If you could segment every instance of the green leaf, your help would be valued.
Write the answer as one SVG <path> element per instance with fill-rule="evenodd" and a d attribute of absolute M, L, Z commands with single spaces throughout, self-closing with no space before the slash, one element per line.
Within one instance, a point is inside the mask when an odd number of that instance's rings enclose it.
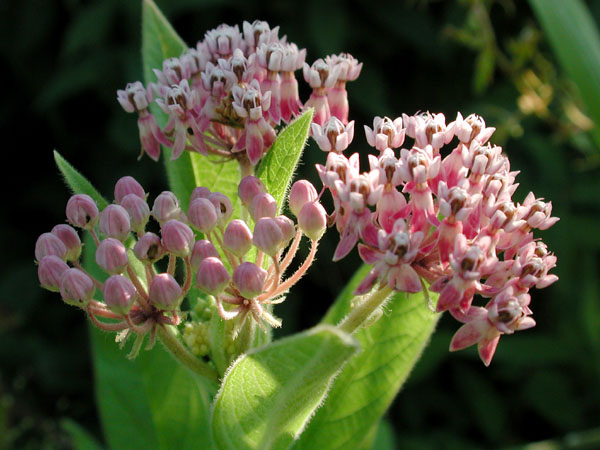
<path fill-rule="evenodd" d="M 216 442 L 221 449 L 286 449 L 292 444 L 321 403 L 332 380 L 346 361 L 359 350 L 354 339 L 331 326 L 320 326 L 305 332 L 279 340 L 261 349 L 253 350 L 242 356 L 232 365 L 225 377 L 221 388 L 215 400 L 212 422 L 212 428 Z"/>
<path fill-rule="evenodd" d="M 473 87 L 476 94 L 483 94 L 492 81 L 495 67 L 495 55 L 494 48 L 488 46 L 479 53 L 476 61 L 475 72 L 473 82 Z"/>
<path fill-rule="evenodd" d="M 313 115 L 313 109 L 309 109 L 282 131 L 271 148 L 263 159 L 257 171 L 257 175 L 263 182 L 268 192 L 274 197 L 277 202 L 280 213 L 283 207 L 283 202 L 306 143 L 309 133 Z"/>
<path fill-rule="evenodd" d="M 171 57 L 179 57 L 188 47 L 175 31 L 168 21 L 152 0 L 144 0 L 142 8 L 142 59 L 145 84 L 156 82 L 156 77 L 151 69 L 162 69 L 162 61 Z M 182 202 L 187 202 L 192 191 L 197 185 L 192 163 L 192 156 L 190 152 L 185 152 L 175 161 L 170 160 L 171 151 L 163 147 L 164 153 L 162 157 L 166 168 L 170 188 Z M 167 115 L 159 109 L 156 104 L 152 103 L 149 108 L 161 127 L 167 123 Z"/>
<path fill-rule="evenodd" d="M 598 148 L 600 149 L 600 129 L 598 125 L 600 121 L 600 83 L 598 83 L 598 73 L 600 73 L 600 34 L 588 9 L 582 0 L 528 0 L 539 21 L 562 68 L 578 88 L 582 100 L 586 108 L 586 112 L 595 124 L 591 134 Z"/>
<path fill-rule="evenodd" d="M 121 350 L 115 342 L 115 336 L 92 328 L 91 335 L 96 385 L 96 394 L 100 415 L 108 444 L 113 449 L 183 449 L 213 448 L 209 427 L 209 415 L 211 399 L 215 390 L 175 361 L 159 342 L 151 351 L 141 350 L 136 360 L 128 360 L 125 356 L 131 341 Z M 91 239 L 86 239 L 84 250 L 84 267 L 99 280 L 107 277 L 94 262 L 95 244 Z M 132 440 L 132 429 L 137 434 Z"/>
<path fill-rule="evenodd" d="M 74 448 L 78 450 L 101 450 L 103 448 L 87 430 L 71 419 L 65 418 L 60 421 L 61 426 L 71 437 Z"/>
<path fill-rule="evenodd" d="M 54 151 L 54 159 L 60 171 L 64 178 L 65 182 L 72 191 L 77 194 L 87 194 L 95 201 L 101 210 L 109 204 L 104 198 L 83 175 L 79 172 L 56 151 Z"/>
<path fill-rule="evenodd" d="M 382 317 L 370 327 L 361 329 L 353 335 L 360 341 L 362 351 L 351 359 L 334 382 L 326 400 L 296 444 L 293 449 L 348 449 L 357 448 L 386 411 L 408 376 L 433 332 L 439 316 L 430 310 L 422 293 L 410 295 L 396 293 L 386 304 Z M 336 324 L 350 311 L 353 290 L 368 272 L 369 266 L 362 266 L 338 298 L 324 319 L 323 323 Z"/>
<path fill-rule="evenodd" d="M 220 192 L 228 196 L 234 204 L 234 210 L 239 212 L 239 207 L 236 203 L 237 193 L 237 186 L 241 177 L 237 161 L 221 162 L 216 158 L 186 151 L 175 161 L 170 160 L 171 151 L 166 149 L 163 156 L 170 188 L 179 199 L 183 208 L 187 210 L 191 193 L 196 186 L 205 186 L 214 191 Z M 180 56 L 188 47 L 178 35 L 152 0 L 144 0 L 142 15 L 142 57 L 145 83 L 153 82 L 157 80 L 151 69 L 160 68 L 164 59 Z M 150 106 L 152 112 L 161 126 L 166 125 L 167 117 L 154 103 Z"/>

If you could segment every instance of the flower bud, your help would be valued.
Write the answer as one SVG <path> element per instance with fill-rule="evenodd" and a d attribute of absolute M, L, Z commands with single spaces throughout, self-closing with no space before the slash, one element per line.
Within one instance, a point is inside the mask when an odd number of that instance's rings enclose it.
<path fill-rule="evenodd" d="M 167 273 L 162 273 L 155 276 L 151 283 L 149 291 L 149 298 L 153 305 L 159 309 L 168 311 L 172 311 L 178 307 L 183 296 L 183 291 L 173 276 Z"/>
<path fill-rule="evenodd" d="M 252 218 L 256 221 L 262 217 L 275 217 L 277 210 L 277 204 L 274 198 L 270 194 L 266 193 L 255 195 L 250 204 L 248 208 Z"/>
<path fill-rule="evenodd" d="M 293 239 L 296 233 L 295 224 L 291 219 L 284 215 L 281 215 L 274 218 L 277 223 L 281 231 L 283 236 L 283 240 L 282 244 L 284 245 L 288 243 L 292 239 Z"/>
<path fill-rule="evenodd" d="M 165 255 L 165 251 L 162 245 L 160 237 L 153 233 L 147 232 L 136 242 L 133 251 L 138 260 L 145 264 L 152 264 L 160 259 Z"/>
<path fill-rule="evenodd" d="M 121 204 L 124 197 L 127 195 L 133 194 L 134 195 L 145 201 L 146 195 L 143 188 L 132 176 L 126 176 L 119 179 L 115 185 L 114 192 L 114 196 L 116 203 Z"/>
<path fill-rule="evenodd" d="M 155 200 L 151 212 L 154 218 L 161 224 L 173 219 L 179 219 L 182 212 L 177 197 L 171 191 L 163 191 Z"/>
<path fill-rule="evenodd" d="M 129 216 L 131 228 L 139 235 L 142 235 L 150 216 L 150 210 L 148 205 L 144 199 L 135 194 L 127 194 L 121 199 L 120 204 L 127 212 Z"/>
<path fill-rule="evenodd" d="M 124 241 L 128 236 L 131 228 L 129 215 L 123 206 L 112 204 L 106 207 L 100 214 L 99 228 L 102 233 L 109 237 Z"/>
<path fill-rule="evenodd" d="M 215 296 L 219 294 L 228 285 L 230 278 L 229 273 L 222 262 L 218 257 L 206 257 L 200 264 L 197 271 L 196 279 L 199 289 L 208 294 Z"/>
<path fill-rule="evenodd" d="M 85 194 L 76 194 L 71 197 L 67 203 L 66 210 L 66 215 L 69 222 L 73 225 L 80 228 L 91 230 L 95 225 L 98 219 L 99 212 L 96 204 L 92 198 Z"/>
<path fill-rule="evenodd" d="M 205 198 L 198 198 L 193 200 L 188 210 L 188 219 L 191 224 L 202 233 L 209 233 L 214 229 L 218 221 L 218 215 L 214 205 L 211 201 Z"/>
<path fill-rule="evenodd" d="M 264 217 L 257 221 L 254 228 L 253 241 L 256 247 L 268 255 L 274 257 L 279 250 L 284 239 L 283 234 L 277 221 L 274 218 Z"/>
<path fill-rule="evenodd" d="M 101 242 L 96 250 L 95 259 L 98 265 L 109 274 L 117 274 L 122 272 L 126 269 L 128 262 L 127 250 L 121 241 L 113 238 L 107 238 L 102 241 Z"/>
<path fill-rule="evenodd" d="M 327 218 L 326 211 L 320 203 L 316 202 L 308 202 L 302 208 L 298 216 L 298 224 L 303 233 L 309 237 L 313 241 L 319 240 L 326 230 L 326 222 Z"/>
<path fill-rule="evenodd" d="M 35 255 L 36 261 L 41 261 L 42 257 L 54 255 L 65 261 L 68 251 L 64 243 L 55 234 L 46 232 L 40 235 L 36 242 L 35 249 Z"/>
<path fill-rule="evenodd" d="M 55 255 L 49 255 L 43 257 L 40 261 L 38 267 L 38 278 L 42 287 L 53 292 L 60 292 L 60 280 L 65 271 L 69 269 L 69 267 L 62 259 Z"/>
<path fill-rule="evenodd" d="M 105 303 L 110 310 L 116 313 L 125 315 L 128 314 L 135 300 L 137 293 L 136 289 L 131 281 L 122 275 L 112 275 L 105 281 L 103 293 Z"/>
<path fill-rule="evenodd" d="M 255 196 L 262 193 L 266 193 L 266 189 L 264 185 L 260 179 L 254 176 L 250 175 L 242 179 L 238 187 L 238 194 L 241 200 L 243 205 L 247 207 Z"/>
<path fill-rule="evenodd" d="M 62 241 L 65 246 L 67 250 L 66 256 L 66 260 L 71 261 L 77 261 L 81 255 L 81 251 L 83 246 L 76 230 L 72 227 L 66 224 L 59 224 L 54 227 L 51 232 L 55 235 Z"/>
<path fill-rule="evenodd" d="M 203 260 L 209 257 L 219 257 L 219 253 L 211 242 L 207 240 L 198 240 L 194 245 L 191 256 L 191 263 L 192 267 L 197 269 Z"/>
<path fill-rule="evenodd" d="M 194 234 L 190 227 L 184 223 L 177 220 L 170 220 L 161 227 L 162 242 L 164 249 L 168 252 L 180 257 L 187 257 L 190 253 L 193 247 L 195 239 Z"/>
<path fill-rule="evenodd" d="M 60 291 L 63 301 L 68 304 L 76 306 L 85 307 L 93 297 L 95 289 L 92 279 L 84 272 L 75 268 L 70 268 L 63 272 L 60 283 Z"/>
<path fill-rule="evenodd" d="M 225 230 L 223 238 L 223 244 L 226 249 L 237 256 L 242 257 L 248 252 L 252 245 L 252 234 L 247 224 L 243 220 L 235 219 L 230 222 Z"/>
<path fill-rule="evenodd" d="M 288 203 L 291 211 L 297 218 L 300 211 L 304 205 L 309 202 L 314 202 L 318 196 L 317 192 L 313 185 L 308 180 L 297 180 L 292 186 L 288 198 Z"/>
<path fill-rule="evenodd" d="M 253 263 L 248 262 L 244 262 L 236 267 L 233 273 L 233 280 L 241 295 L 246 298 L 253 298 L 259 295 L 263 292 L 263 288 L 267 273 L 265 270 Z"/>
<path fill-rule="evenodd" d="M 227 222 L 231 216 L 233 212 L 233 207 L 231 202 L 229 198 L 225 195 L 219 192 L 213 192 L 208 196 L 208 200 L 212 202 L 217 212 L 218 218 L 218 222 L 220 226 L 224 226 Z"/>
<path fill-rule="evenodd" d="M 208 197 L 211 193 L 211 191 L 206 187 L 200 186 L 193 189 L 190 199 L 190 204 L 195 200 L 199 198 L 208 198 Z"/>

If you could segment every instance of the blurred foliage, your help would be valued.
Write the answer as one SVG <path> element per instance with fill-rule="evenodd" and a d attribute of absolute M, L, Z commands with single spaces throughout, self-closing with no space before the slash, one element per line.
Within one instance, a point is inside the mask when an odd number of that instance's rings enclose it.
<path fill-rule="evenodd" d="M 503 338 L 490 369 L 483 367 L 473 349 L 449 355 L 447 349 L 457 324 L 444 318 L 423 357 L 388 414 L 385 439 L 400 448 L 499 448 L 536 442 L 552 449 L 588 438 L 587 449 L 597 446 L 600 423 L 600 201 L 600 152 L 588 135 L 591 126 L 582 93 L 555 60 L 547 39 L 527 3 L 508 0 L 466 0 L 450 2 L 419 0 L 402 0 L 374 3 L 307 0 L 300 10 L 295 2 L 245 2 L 230 0 L 158 0 L 159 5 L 188 44 L 202 38 L 205 31 L 223 22 L 232 23 L 259 18 L 279 25 L 289 39 L 308 49 L 308 62 L 326 54 L 348 51 L 365 63 L 360 78 L 349 86 L 352 116 L 360 129 L 376 115 L 396 116 L 421 110 L 442 111 L 451 120 L 457 111 L 479 113 L 498 130 L 493 141 L 504 146 L 515 170 L 521 170 L 516 198 L 521 201 L 530 190 L 552 201 L 560 223 L 540 236 L 558 256 L 558 284 L 532 295 L 537 328 Z M 0 275 L 0 448 L 69 448 L 76 445 L 60 424 L 67 417 L 103 441 L 94 403 L 85 317 L 38 288 L 32 252 L 36 236 L 63 221 L 68 192 L 53 165 L 52 150 L 55 146 L 108 198 L 118 177 L 131 173 L 151 192 L 158 193 L 167 185 L 161 164 L 136 160 L 139 148 L 135 118 L 122 112 L 115 99 L 115 90 L 142 76 L 140 53 L 140 5 L 137 1 L 101 0 L 26 0 L 0 3 L 0 64 L 6 87 L 0 109 L 5 151 L 12 158 L 2 179 L 10 202 L 2 220 L 3 257 Z M 323 241 L 315 267 L 278 310 L 286 334 L 315 324 L 359 263 L 355 253 L 342 264 L 330 265 L 335 241 Z M 314 146 L 308 148 L 300 175 L 316 181 L 313 165 L 325 158 Z M 600 2 L 587 2 L 595 24 L 600 20 Z M 367 149 L 359 131 L 353 149 Z"/>

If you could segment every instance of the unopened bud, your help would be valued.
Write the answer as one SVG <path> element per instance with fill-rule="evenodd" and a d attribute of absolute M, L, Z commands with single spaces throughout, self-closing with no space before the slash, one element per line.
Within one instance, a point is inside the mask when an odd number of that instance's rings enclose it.
<path fill-rule="evenodd" d="M 85 194 L 76 194 L 71 197 L 67 203 L 66 210 L 66 215 L 69 222 L 73 225 L 80 228 L 91 230 L 95 225 L 98 219 L 99 212 L 96 204 L 92 198 Z"/>
<path fill-rule="evenodd" d="M 257 221 L 254 228 L 253 241 L 257 248 L 261 250 L 266 254 L 270 256 L 275 257 L 280 248 L 284 238 L 278 223 L 274 218 L 264 217 Z"/>
<path fill-rule="evenodd" d="M 69 268 L 63 274 L 60 283 L 60 291 L 63 301 L 68 304 L 81 307 L 85 307 L 93 297 L 95 289 L 93 281 L 87 274 L 80 270 L 75 268 Z"/>
<path fill-rule="evenodd" d="M 164 191 L 156 197 L 151 212 L 154 218 L 161 224 L 167 222 L 168 220 L 179 219 L 182 213 L 177 197 L 171 191 Z"/>
<path fill-rule="evenodd" d="M 242 257 L 247 253 L 252 245 L 252 234 L 247 224 L 243 220 L 235 219 L 230 222 L 225 230 L 223 238 L 223 244 L 226 249 L 237 256 Z"/>
<path fill-rule="evenodd" d="M 132 230 L 136 232 L 138 236 L 143 234 L 150 215 L 150 210 L 148 205 L 145 200 L 134 194 L 128 194 L 122 198 L 120 205 L 128 212 L 130 219 L 130 223 Z"/>
<path fill-rule="evenodd" d="M 74 228 L 66 224 L 59 224 L 54 227 L 51 232 L 59 238 L 63 243 L 67 249 L 66 260 L 71 261 L 77 261 L 81 255 L 82 245 L 81 241 L 77 232 Z"/>
<path fill-rule="evenodd" d="M 53 292 L 60 292 L 60 281 L 65 271 L 69 269 L 69 266 L 60 258 L 54 255 L 50 255 L 42 258 L 39 263 L 38 268 L 38 278 L 42 287 Z"/>
<path fill-rule="evenodd" d="M 313 185 L 308 180 L 297 180 L 292 186 L 288 198 L 288 203 L 291 211 L 297 218 L 300 211 L 305 204 L 309 202 L 314 202 L 318 196 L 317 192 Z"/>
<path fill-rule="evenodd" d="M 250 203 L 248 208 L 251 216 L 256 221 L 262 217 L 275 217 L 277 210 L 277 205 L 276 201 L 270 194 L 266 193 L 262 193 L 255 196 Z"/>
<path fill-rule="evenodd" d="M 243 205 L 247 207 L 255 196 L 262 193 L 266 193 L 266 188 L 260 179 L 254 176 L 250 175 L 242 179 L 238 187 L 238 194 L 241 200 Z"/>
<path fill-rule="evenodd" d="M 109 237 L 123 241 L 128 237 L 131 227 L 129 215 L 123 206 L 112 204 L 103 209 L 100 215 L 99 228 L 102 233 Z"/>
<path fill-rule="evenodd" d="M 188 210 L 188 220 L 199 232 L 207 233 L 211 232 L 217 224 L 218 220 L 218 215 L 214 205 L 211 201 L 205 198 L 198 198 L 193 200 Z"/>
<path fill-rule="evenodd" d="M 211 242 L 207 240 L 198 240 L 194 245 L 191 256 L 191 263 L 192 267 L 197 269 L 203 260 L 209 257 L 219 257 L 219 253 Z"/>
<path fill-rule="evenodd" d="M 96 251 L 95 258 L 97 264 L 105 271 L 110 274 L 117 274 L 122 272 L 126 269 L 128 262 L 127 250 L 121 241 L 113 238 L 107 238 L 101 241 Z"/>
<path fill-rule="evenodd" d="M 160 259 L 165 255 L 165 251 L 162 245 L 160 237 L 153 233 L 148 232 L 139 238 L 134 247 L 133 251 L 138 260 L 145 264 L 152 264 Z"/>
<path fill-rule="evenodd" d="M 248 262 L 244 262 L 236 267 L 233 273 L 233 280 L 241 295 L 246 298 L 253 298 L 263 293 L 264 283 L 267 275 L 266 271 L 255 264 Z"/>
<path fill-rule="evenodd" d="M 197 271 L 196 281 L 199 289 L 208 294 L 215 296 L 222 292 L 228 284 L 230 279 L 229 273 L 222 262 L 218 257 L 206 257 L 200 264 Z"/>
<path fill-rule="evenodd" d="M 281 215 L 274 218 L 277 223 L 282 233 L 283 237 L 283 245 L 287 244 L 291 239 L 293 239 L 296 233 L 295 224 L 291 219 L 284 215 Z"/>
<path fill-rule="evenodd" d="M 208 196 L 208 200 L 212 202 L 217 212 L 218 218 L 218 222 L 220 226 L 224 226 L 227 222 L 231 216 L 233 212 L 233 207 L 231 202 L 229 198 L 225 195 L 219 192 L 213 192 Z"/>
<path fill-rule="evenodd" d="M 303 233 L 309 237 L 313 241 L 319 240 L 326 230 L 327 213 L 321 204 L 317 202 L 308 202 L 302 208 L 298 216 L 298 224 Z"/>
<path fill-rule="evenodd" d="M 170 220 L 163 225 L 161 229 L 162 243 L 165 250 L 170 253 L 180 257 L 187 257 L 190 253 L 193 247 L 195 239 L 193 232 L 189 226 L 177 220 Z"/>
<path fill-rule="evenodd" d="M 103 293 L 105 303 L 110 310 L 116 313 L 125 315 L 128 314 L 135 300 L 137 293 L 137 291 L 132 282 L 128 279 L 121 275 L 112 275 L 105 281 Z"/>
<path fill-rule="evenodd" d="M 159 309 L 163 310 L 172 311 L 178 307 L 183 296 L 183 291 L 173 276 L 167 273 L 162 273 L 155 276 L 151 283 L 149 291 L 149 298 L 153 305 Z"/>
<path fill-rule="evenodd" d="M 116 202 L 120 204 L 125 196 L 131 194 L 135 195 L 141 199 L 145 201 L 146 195 L 143 188 L 132 176 L 126 176 L 119 179 L 115 185 L 114 192 L 114 197 Z"/>
<path fill-rule="evenodd" d="M 210 189 L 207 189 L 209 188 L 202 186 L 200 186 L 193 189 L 190 199 L 190 204 L 195 200 L 199 198 L 208 198 L 208 197 L 211 193 Z"/>
<path fill-rule="evenodd" d="M 63 260 L 65 260 L 68 252 L 64 243 L 54 233 L 44 233 L 36 240 L 35 251 L 35 255 L 36 261 L 41 261 L 42 257 L 53 255 L 58 257 Z"/>

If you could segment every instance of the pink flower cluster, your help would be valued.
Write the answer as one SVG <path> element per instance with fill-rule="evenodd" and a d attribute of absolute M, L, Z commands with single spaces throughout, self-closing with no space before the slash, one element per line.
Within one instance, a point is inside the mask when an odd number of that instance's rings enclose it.
<path fill-rule="evenodd" d="M 137 112 L 142 151 L 155 160 L 160 157 L 160 144 L 173 149 L 171 158 L 176 159 L 186 150 L 229 158 L 246 158 L 254 167 L 276 139 L 276 128 L 281 122 L 289 123 L 302 109 L 295 72 L 300 69 L 313 91 L 304 107 L 315 107 L 315 123 L 322 124 L 333 115 L 344 123 L 348 121 L 348 104 L 346 83 L 358 77 L 362 66 L 350 55 L 342 54 L 319 59 L 310 66 L 305 62 L 306 51 L 278 36 L 279 26 L 271 29 L 265 21 L 243 22 L 242 32 L 237 26 L 222 25 L 206 33 L 204 39 L 178 57 L 166 59 L 160 69 L 153 69 L 158 81 L 146 87 L 140 82 L 129 83 L 125 89 L 117 92 L 117 100 L 127 112 Z M 149 107 L 153 100 L 170 119 L 162 131 Z"/>
<path fill-rule="evenodd" d="M 375 117 L 372 128 L 365 126 L 366 140 L 378 153 L 368 156 L 370 170 L 360 173 L 358 152 L 347 158 L 342 154 L 353 138 L 353 128 L 332 118 L 321 126 L 313 124 L 313 136 L 321 149 L 328 152 L 326 164 L 316 166 L 323 185 L 333 196 L 334 210 L 329 217 L 341 235 L 333 259 L 338 260 L 347 255 L 357 243 L 360 257 L 373 268 L 356 289 L 356 294 L 366 294 L 376 285 L 388 285 L 396 291 L 414 293 L 428 289 L 440 293 L 436 311 L 448 311 L 463 324 L 452 340 L 450 350 L 454 351 L 476 344 L 481 358 L 486 365 L 490 363 L 501 335 L 532 327 L 536 323 L 531 316 L 529 288 L 544 288 L 557 280 L 557 276 L 548 273 L 556 264 L 556 258 L 539 239 L 534 239 L 533 229 L 545 230 L 559 220 L 551 216 L 552 204 L 529 193 L 522 204 L 513 202 L 512 196 L 518 185 L 514 183 L 518 172 L 511 171 L 508 158 L 499 147 L 488 142 L 495 129 L 487 126 L 477 114 L 463 118 L 459 112 L 455 121 L 447 124 L 443 114 L 422 113 L 412 116 L 404 115 L 396 119 Z M 472 305 L 475 293 L 490 300 L 483 306 Z M 441 154 L 453 140 L 458 143 L 449 153 Z M 413 140 L 411 147 L 398 149 L 404 145 L 406 136 Z"/>
<path fill-rule="evenodd" d="M 151 209 L 146 201 L 147 195 L 141 185 L 131 177 L 121 178 L 115 185 L 115 202 L 101 210 L 89 195 L 79 194 L 70 197 L 66 209 L 68 224 L 58 225 L 38 238 L 35 249 L 39 280 L 43 288 L 60 293 L 65 302 L 83 308 L 96 326 L 104 330 L 135 334 L 142 337 L 149 333 L 153 344 L 157 326 L 180 324 L 180 303 L 193 286 L 215 297 L 219 314 L 225 319 L 238 318 L 237 331 L 249 314 L 264 330 L 264 323 L 278 327 L 280 323 L 265 306 L 285 300 L 283 296 L 305 272 L 314 258 L 318 240 L 326 229 L 326 212 L 318 202 L 315 188 L 306 181 L 297 182 L 290 194 L 291 209 L 298 217 L 298 229 L 290 218 L 277 214 L 278 206 L 261 181 L 253 176 L 248 176 L 239 183 L 239 193 L 247 220 L 233 219 L 234 211 L 231 200 L 224 194 L 199 186 L 191 195 L 189 208 L 184 212 L 177 197 L 172 192 L 166 191 L 157 196 Z M 109 277 L 103 282 L 93 277 L 79 264 L 82 247 L 81 238 L 74 227 L 89 231 L 96 244 L 95 262 Z M 310 254 L 297 271 L 287 279 L 282 278 L 294 257 L 304 233 L 312 242 Z M 161 233 L 156 234 L 146 229 L 151 216 L 158 224 Z M 156 263 L 166 257 L 168 262 L 163 273 L 156 273 Z M 178 261 L 185 268 L 183 280 L 179 281 L 175 278 Z M 104 302 L 93 299 L 97 289 L 103 293 Z M 144 268 L 136 271 L 135 266 Z"/>

